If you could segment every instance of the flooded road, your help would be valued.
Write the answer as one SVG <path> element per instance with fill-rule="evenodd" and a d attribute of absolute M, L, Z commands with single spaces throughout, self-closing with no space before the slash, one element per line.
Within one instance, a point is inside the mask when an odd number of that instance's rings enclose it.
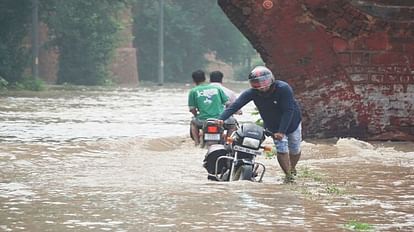
<path fill-rule="evenodd" d="M 208 181 L 201 165 L 205 150 L 193 146 L 188 135 L 188 126 L 191 114 L 187 111 L 187 92 L 190 86 L 143 87 L 135 89 L 94 89 L 52 90 L 42 93 L 9 93 L 0 97 L 0 231 L 284 231 L 349 231 L 365 224 L 369 231 L 414 231 L 414 143 L 368 143 L 351 138 L 304 141 L 298 176 L 294 184 L 283 184 L 281 171 L 276 160 L 263 157 L 257 158 L 268 167 L 262 183 L 241 182 L 223 183 Z M 256 120 L 257 116 L 250 115 L 254 106 L 248 105 L 242 116 L 237 116 L 240 122 Z"/>

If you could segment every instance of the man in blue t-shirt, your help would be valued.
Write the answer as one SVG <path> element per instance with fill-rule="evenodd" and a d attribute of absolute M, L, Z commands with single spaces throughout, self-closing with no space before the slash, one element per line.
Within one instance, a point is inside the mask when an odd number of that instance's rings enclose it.
<path fill-rule="evenodd" d="M 264 123 L 264 127 L 273 132 L 273 137 L 277 152 L 277 158 L 280 166 L 286 175 L 285 182 L 292 182 L 294 174 L 296 176 L 296 167 L 301 155 L 301 143 L 302 139 L 301 124 L 302 119 L 300 109 L 294 97 L 292 88 L 286 82 L 274 79 L 272 72 L 267 68 L 263 66 L 257 66 L 251 72 L 248 77 L 251 88 L 242 92 L 235 102 L 228 107 L 219 117 L 219 124 L 252 100 L 255 104 Z"/>

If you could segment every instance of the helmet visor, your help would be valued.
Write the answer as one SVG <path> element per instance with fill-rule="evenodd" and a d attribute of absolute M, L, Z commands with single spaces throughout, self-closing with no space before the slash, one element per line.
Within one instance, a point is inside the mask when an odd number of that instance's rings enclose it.
<path fill-rule="evenodd" d="M 266 75 L 250 79 L 249 78 L 249 82 L 252 88 L 257 89 L 262 89 L 268 87 L 272 84 L 273 80 L 271 73 Z"/>

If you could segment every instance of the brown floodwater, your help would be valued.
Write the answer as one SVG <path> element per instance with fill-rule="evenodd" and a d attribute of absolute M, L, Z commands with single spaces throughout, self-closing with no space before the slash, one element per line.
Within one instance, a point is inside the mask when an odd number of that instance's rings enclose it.
<path fill-rule="evenodd" d="M 367 225 L 371 231 L 414 231 L 414 143 L 388 142 L 366 142 L 351 138 L 303 141 L 303 156 L 298 166 L 298 175 L 294 184 L 283 184 L 282 173 L 275 158 L 257 157 L 268 168 L 262 183 L 242 181 L 228 183 L 208 181 L 206 171 L 201 167 L 206 150 L 194 147 L 188 135 L 188 126 L 191 114 L 187 111 L 187 92 L 190 86 L 165 86 L 161 87 L 143 87 L 135 89 L 90 89 L 52 90 L 41 93 L 10 93 L 0 95 L 0 231 L 351 231 L 352 225 Z M 244 115 L 237 116 L 240 122 L 254 121 L 257 116 L 250 115 L 254 107 L 249 104 L 244 110 Z"/>

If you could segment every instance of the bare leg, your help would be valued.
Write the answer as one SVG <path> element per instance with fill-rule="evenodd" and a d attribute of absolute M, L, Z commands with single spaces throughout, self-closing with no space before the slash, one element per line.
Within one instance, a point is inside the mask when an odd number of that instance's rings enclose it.
<path fill-rule="evenodd" d="M 290 174 L 290 163 L 289 154 L 287 153 L 277 153 L 277 159 L 278 161 L 280 166 L 286 175 Z"/>
<path fill-rule="evenodd" d="M 294 155 L 290 155 L 290 159 L 291 169 L 293 175 L 296 175 L 296 166 L 300 158 L 301 154 L 301 153 Z"/>
<path fill-rule="evenodd" d="M 196 146 L 200 144 L 199 131 L 198 126 L 193 123 L 191 123 L 191 132 Z"/>

